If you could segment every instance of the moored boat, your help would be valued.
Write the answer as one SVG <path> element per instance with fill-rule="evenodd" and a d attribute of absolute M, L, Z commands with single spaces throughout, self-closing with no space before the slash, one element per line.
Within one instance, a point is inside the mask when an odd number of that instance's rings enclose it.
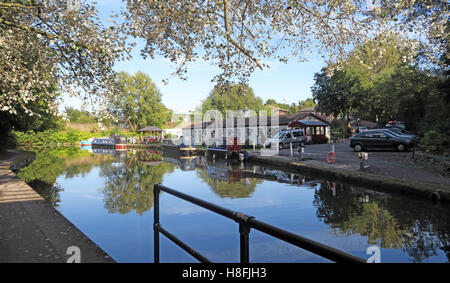
<path fill-rule="evenodd" d="M 95 147 L 103 147 L 114 148 L 117 150 L 126 150 L 127 148 L 126 137 L 114 135 L 109 136 L 111 137 L 105 138 L 94 138 L 92 141 L 92 146 Z"/>
<path fill-rule="evenodd" d="M 237 137 L 227 141 L 225 137 L 222 143 L 215 142 L 215 143 L 207 148 L 206 155 L 207 157 L 211 157 L 213 159 L 219 158 L 230 159 L 237 159 L 243 161 L 248 159 L 248 153 L 242 150 L 241 145 L 239 145 Z"/>

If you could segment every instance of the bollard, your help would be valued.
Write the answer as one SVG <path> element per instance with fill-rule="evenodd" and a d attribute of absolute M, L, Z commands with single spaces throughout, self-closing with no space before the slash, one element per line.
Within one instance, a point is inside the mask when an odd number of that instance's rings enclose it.
<path fill-rule="evenodd" d="M 364 152 L 360 152 L 359 151 L 358 156 L 360 159 L 360 165 L 359 170 L 364 171 L 364 169 L 368 169 L 366 168 L 370 167 L 365 165 L 365 160 L 368 160 L 368 153 Z"/>
<path fill-rule="evenodd" d="M 299 160 L 301 161 L 303 159 L 304 147 L 303 146 L 299 146 L 298 150 L 299 154 Z"/>
<path fill-rule="evenodd" d="M 292 158 L 293 154 L 293 146 L 291 142 L 290 144 L 290 155 Z"/>
<path fill-rule="evenodd" d="M 415 160 L 415 148 L 413 145 L 411 153 L 411 159 L 414 160 Z"/>

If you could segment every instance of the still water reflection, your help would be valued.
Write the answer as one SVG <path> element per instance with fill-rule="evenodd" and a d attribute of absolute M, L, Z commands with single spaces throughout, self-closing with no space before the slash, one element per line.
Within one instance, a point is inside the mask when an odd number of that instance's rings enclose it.
<path fill-rule="evenodd" d="M 75 225 L 119 262 L 151 262 L 153 258 L 153 184 L 159 183 L 213 203 L 254 216 L 260 220 L 363 258 L 368 258 L 366 251 L 369 246 L 376 245 L 381 247 L 381 262 L 448 262 L 450 257 L 450 207 L 445 204 L 436 204 L 402 195 L 392 195 L 349 185 L 337 183 L 250 164 L 229 164 L 222 162 L 211 163 L 200 157 L 190 158 L 163 157 L 160 152 L 150 150 L 117 152 L 113 150 L 93 151 L 84 151 L 77 148 L 67 148 L 54 151 L 38 152 L 36 160 L 30 165 L 19 172 L 19 177 L 28 183 Z M 239 240 L 238 225 L 232 221 L 162 192 L 160 199 L 160 217 L 162 226 L 213 261 L 220 262 L 239 262 Z M 250 235 L 250 261 L 255 262 L 326 262 L 326 260 L 257 231 L 252 231 Z M 191 257 L 161 235 L 160 245 L 161 262 L 196 262 Z"/>

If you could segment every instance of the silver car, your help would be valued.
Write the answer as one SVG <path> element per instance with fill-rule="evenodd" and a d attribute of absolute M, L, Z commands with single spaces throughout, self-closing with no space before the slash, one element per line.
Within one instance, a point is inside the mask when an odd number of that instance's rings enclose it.
<path fill-rule="evenodd" d="M 286 130 L 278 132 L 273 138 L 267 140 L 264 145 L 265 148 L 270 148 L 277 145 L 279 146 L 279 149 L 288 148 L 289 148 L 289 144 L 292 143 L 293 147 L 304 146 L 305 142 L 305 133 L 303 129 L 295 129 L 291 130 Z"/>

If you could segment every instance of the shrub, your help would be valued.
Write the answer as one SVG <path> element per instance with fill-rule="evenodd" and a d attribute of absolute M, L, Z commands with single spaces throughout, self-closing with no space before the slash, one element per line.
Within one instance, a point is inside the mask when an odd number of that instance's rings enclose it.
<path fill-rule="evenodd" d="M 441 153 L 448 150 L 449 142 L 449 136 L 445 133 L 440 133 L 434 130 L 432 130 L 425 133 L 424 137 L 421 141 L 421 143 L 425 148 L 427 152 L 432 152 Z"/>

